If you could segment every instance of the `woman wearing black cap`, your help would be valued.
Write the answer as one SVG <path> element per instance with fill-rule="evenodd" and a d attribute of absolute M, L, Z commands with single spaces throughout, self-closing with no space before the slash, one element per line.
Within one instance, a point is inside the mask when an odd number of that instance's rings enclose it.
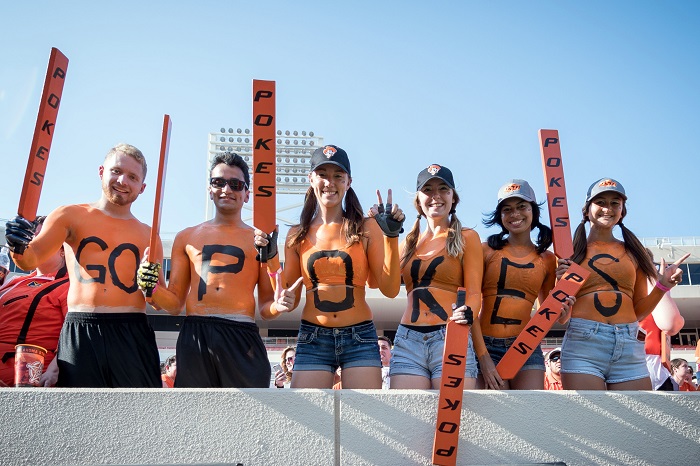
<path fill-rule="evenodd" d="M 372 312 L 365 299 L 366 284 L 379 288 L 385 296 L 392 298 L 398 294 L 400 287 L 398 238 L 405 215 L 391 200 L 391 190 L 384 206 L 378 192 L 379 202 L 374 208 L 375 219 L 365 219 L 358 199 L 351 186 L 352 180 L 349 160 L 345 151 L 337 146 L 327 145 L 316 150 L 311 157 L 310 186 L 306 194 L 299 224 L 291 228 L 286 241 L 285 267 L 281 277 L 277 277 L 276 296 L 273 312 L 289 312 L 299 304 L 301 292 L 298 282 L 302 279 L 307 292 L 302 317 L 291 384 L 291 388 L 332 388 L 335 369 L 342 366 L 343 389 L 381 388 L 381 363 Z M 268 245 L 267 235 L 256 230 L 256 245 L 263 247 Z"/>
<path fill-rule="evenodd" d="M 543 301 L 555 285 L 556 256 L 546 249 L 552 244 L 552 230 L 540 222 L 540 210 L 534 191 L 526 180 L 512 179 L 499 188 L 496 209 L 482 221 L 488 227 L 496 225 L 501 226 L 501 232 L 490 236 L 482 246 L 484 255 L 483 303 L 480 319 L 483 340 L 475 339 L 480 371 L 479 385 L 493 389 L 543 389 L 545 367 L 542 351 L 539 345 L 513 379 L 506 381 L 502 380 L 495 368 L 529 321 L 535 300 Z M 533 243 L 530 232 L 538 228 L 537 244 Z"/>
<path fill-rule="evenodd" d="M 408 304 L 396 334 L 390 370 L 391 383 L 390 388 L 409 389 L 438 389 L 440 385 L 444 340 L 447 321 L 451 318 L 461 324 L 471 324 L 475 313 L 480 309 L 481 300 L 482 256 L 478 234 L 474 230 L 463 228 L 456 214 L 456 207 L 459 201 L 451 171 L 446 167 L 434 164 L 418 173 L 417 191 L 414 203 L 418 216 L 402 247 L 401 269 L 408 296 Z M 474 389 L 477 372 L 471 336 L 468 345 L 464 389 Z M 453 310 L 459 286 L 466 288 L 466 306 Z M 420 232 L 420 219 L 426 217 L 426 229 Z"/>
<path fill-rule="evenodd" d="M 610 178 L 602 178 L 589 187 L 583 209 L 583 218 L 574 235 L 574 254 L 572 259 L 560 259 L 556 276 L 561 277 L 572 261 L 589 270 L 590 275 L 577 295 L 577 301 L 572 310 L 571 317 L 562 346 L 562 379 L 564 390 L 651 390 L 651 384 L 645 361 L 644 338 L 638 338 L 638 321 L 650 314 L 666 292 L 682 280 L 682 270 L 677 267 L 689 256 L 687 255 L 667 267 L 663 258 L 659 274 L 640 241 L 622 222 L 627 212 L 625 190 L 619 182 Z M 612 234 L 615 226 L 619 226 L 622 232 L 623 241 L 616 239 Z M 647 287 L 647 280 L 654 280 L 657 284 L 650 293 Z M 587 238 L 585 227 L 586 222 L 590 222 L 590 231 Z"/>

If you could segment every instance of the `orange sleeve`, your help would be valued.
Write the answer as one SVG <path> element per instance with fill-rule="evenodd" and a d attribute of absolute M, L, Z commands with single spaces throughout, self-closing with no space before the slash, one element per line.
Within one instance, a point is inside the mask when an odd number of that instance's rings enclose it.
<path fill-rule="evenodd" d="M 538 295 L 538 300 L 540 304 L 546 299 L 551 291 L 555 287 L 556 278 L 555 274 L 557 266 L 557 260 L 555 255 L 549 251 L 545 251 L 541 256 L 546 268 L 546 274 L 542 286 Z"/>
<path fill-rule="evenodd" d="M 487 352 L 481 332 L 479 317 L 482 301 L 482 295 L 481 291 L 484 267 L 484 256 L 480 239 L 476 231 L 469 229 L 464 229 L 462 232 L 464 243 L 462 262 L 464 282 L 463 286 L 466 290 L 466 299 L 465 304 L 471 308 L 474 318 L 474 322 L 472 326 L 472 339 L 474 343 L 477 356 L 481 356 Z"/>
<path fill-rule="evenodd" d="M 661 300 L 665 293 L 655 286 L 649 293 L 647 283 L 648 279 L 641 269 L 637 268 L 634 290 L 634 295 L 633 299 L 634 305 L 634 310 L 638 321 L 641 321 L 651 313 Z"/>
<path fill-rule="evenodd" d="M 371 285 L 376 284 L 384 296 L 391 298 L 396 297 L 399 293 L 401 281 L 401 274 L 399 260 L 399 244 L 398 237 L 390 238 L 385 236 L 374 219 L 368 218 L 363 223 L 369 237 L 368 241 L 367 252 L 369 267 L 369 277 L 368 281 Z"/>

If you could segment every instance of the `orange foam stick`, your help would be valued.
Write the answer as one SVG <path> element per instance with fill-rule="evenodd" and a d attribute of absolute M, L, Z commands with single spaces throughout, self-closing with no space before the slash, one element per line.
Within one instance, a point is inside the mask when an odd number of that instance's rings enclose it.
<path fill-rule="evenodd" d="M 568 270 L 540 306 L 535 314 L 521 332 L 495 368 L 503 380 L 513 379 L 524 364 L 560 316 L 562 303 L 569 296 L 575 296 L 578 292 L 588 276 L 590 272 L 576 263 L 572 263 Z"/>
<path fill-rule="evenodd" d="M 573 246 L 567 200 L 563 166 L 558 131 L 542 129 L 539 133 L 542 161 L 546 185 L 547 204 L 553 236 L 553 245 L 556 256 L 562 259 L 573 257 Z"/>
<path fill-rule="evenodd" d="M 456 465 L 457 453 L 459 441 L 459 432 L 461 421 L 461 410 L 469 334 L 471 327 L 449 320 L 446 329 L 442 368 L 442 375 L 439 393 L 439 400 L 433 448 L 432 462 L 437 465 L 450 466 Z M 460 307 L 465 304 L 466 294 L 465 288 L 458 288 L 456 307 Z"/>
<path fill-rule="evenodd" d="M 35 220 L 46 170 L 55 126 L 61 99 L 69 60 L 61 51 L 52 47 L 33 138 L 18 208 L 18 214 L 30 221 Z"/>
<path fill-rule="evenodd" d="M 276 98 L 275 81 L 253 80 L 253 138 L 254 142 L 253 151 L 253 222 L 256 227 L 269 235 L 273 232 L 276 226 L 276 108 L 275 104 Z M 262 264 L 267 262 L 266 250 L 262 247 L 259 251 Z"/>
<path fill-rule="evenodd" d="M 576 264 L 571 264 L 567 273 L 557 284 L 508 350 L 496 368 L 501 378 L 507 380 L 513 378 L 561 315 L 561 303 L 569 295 L 574 297 L 590 273 Z M 573 249 L 563 169 L 558 130 L 539 130 L 542 162 L 546 184 L 547 203 L 553 236 L 554 253 L 560 258 L 570 258 L 573 254 Z"/>
<path fill-rule="evenodd" d="M 159 253 L 158 242 L 161 219 L 161 215 L 163 200 L 167 162 L 169 150 L 169 144 L 172 125 L 171 119 L 169 115 L 165 114 L 163 124 L 159 162 L 155 197 L 153 218 L 151 226 L 150 245 L 149 253 L 147 258 L 149 262 L 162 262 L 162 258 Z M 153 290 L 148 290 L 146 296 L 150 297 Z"/>
<path fill-rule="evenodd" d="M 671 356 L 671 343 L 670 341 L 671 337 L 667 331 L 661 331 L 661 361 L 666 367 L 670 367 Z"/>

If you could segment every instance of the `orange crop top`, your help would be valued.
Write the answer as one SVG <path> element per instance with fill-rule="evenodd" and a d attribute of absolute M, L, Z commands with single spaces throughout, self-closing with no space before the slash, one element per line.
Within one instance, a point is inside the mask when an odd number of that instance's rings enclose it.
<path fill-rule="evenodd" d="M 607 291 L 622 292 L 633 300 L 637 269 L 637 263 L 627 252 L 622 242 L 611 243 L 607 242 L 589 242 L 587 248 L 587 254 L 581 266 L 592 272 L 576 296 L 580 297 L 595 292 Z"/>
<path fill-rule="evenodd" d="M 533 248 L 532 252 L 524 257 L 514 257 L 511 253 L 512 247 L 506 244 L 502 250 L 494 250 L 485 246 L 484 250 L 485 256 L 483 284 L 482 288 L 484 298 L 500 294 L 524 299 L 532 305 L 538 296 L 548 272 L 548 266 L 544 259 L 552 254 L 546 251 L 541 255 Z M 550 264 L 554 265 L 553 259 L 549 259 Z M 554 273 L 554 268 L 549 271 Z"/>
<path fill-rule="evenodd" d="M 420 252 L 420 244 L 401 271 L 407 294 L 407 308 L 401 323 L 412 325 L 433 325 L 444 324 L 452 313 L 451 305 L 455 302 L 457 289 L 464 286 L 464 279 L 462 258 L 448 255 L 445 246 L 431 254 L 417 256 Z"/>
<path fill-rule="evenodd" d="M 305 238 L 300 245 L 299 252 L 303 282 L 308 293 L 322 285 L 333 286 L 341 285 L 359 287 L 365 287 L 369 274 L 369 266 L 365 250 L 361 241 L 337 250 L 321 250 L 317 248 Z"/>

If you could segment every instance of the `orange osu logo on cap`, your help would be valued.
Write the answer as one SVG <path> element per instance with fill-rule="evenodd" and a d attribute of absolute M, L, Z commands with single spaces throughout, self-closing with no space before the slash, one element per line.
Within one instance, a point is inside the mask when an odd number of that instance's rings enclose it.
<path fill-rule="evenodd" d="M 507 193 L 518 191 L 521 189 L 521 185 L 517 184 L 510 184 L 509 186 L 505 187 L 504 191 Z"/>
<path fill-rule="evenodd" d="M 616 187 L 617 185 L 615 181 L 608 179 L 600 182 L 599 185 L 601 187 Z"/>
<path fill-rule="evenodd" d="M 441 168 L 441 166 L 434 164 L 432 165 L 430 165 L 427 169 L 428 173 L 432 174 L 430 175 L 435 175 Z"/>
<path fill-rule="evenodd" d="M 335 155 L 336 151 L 335 148 L 334 148 L 330 146 L 325 146 L 323 150 L 323 154 L 329 159 L 334 155 Z"/>

